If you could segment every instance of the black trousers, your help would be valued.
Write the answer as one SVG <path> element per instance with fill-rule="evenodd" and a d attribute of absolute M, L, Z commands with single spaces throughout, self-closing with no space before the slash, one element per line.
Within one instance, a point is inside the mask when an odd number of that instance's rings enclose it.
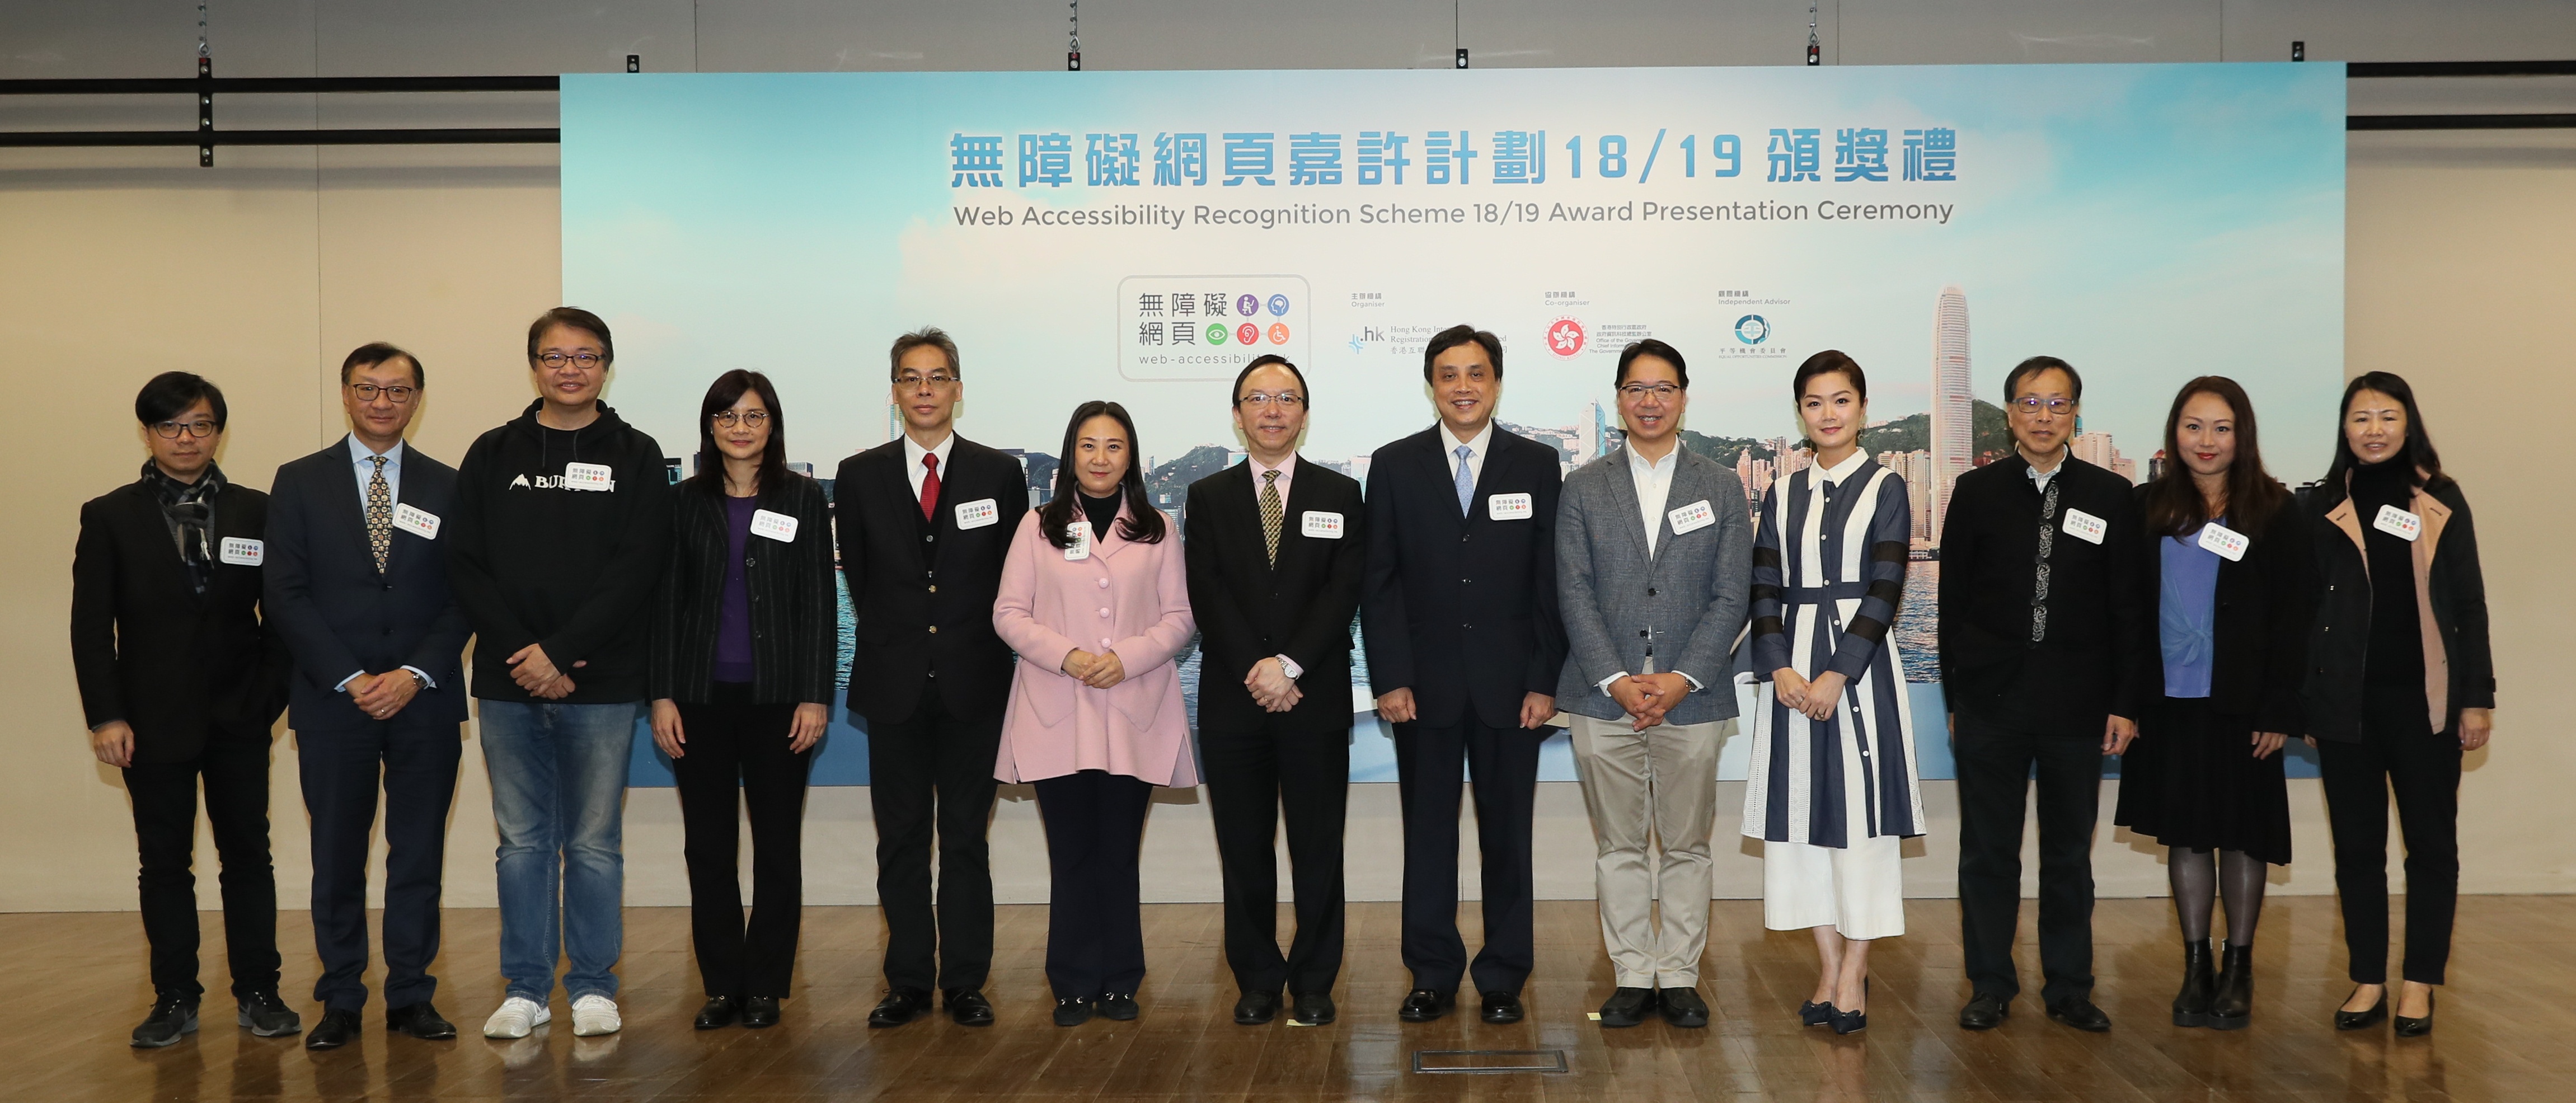
<path fill-rule="evenodd" d="M 138 834 L 140 908 L 150 951 L 150 977 L 156 992 L 201 996 L 204 990 L 198 979 L 199 934 L 193 858 L 199 783 L 202 778 L 207 814 L 221 864 L 220 883 L 231 990 L 235 997 L 278 989 L 281 961 L 276 941 L 276 888 L 268 840 L 269 746 L 264 735 L 248 738 L 212 734 L 195 760 L 132 765 L 123 770 Z"/>
<path fill-rule="evenodd" d="M 1965 970 L 1973 991 L 2011 999 L 2021 991 L 2011 952 L 2019 919 L 2024 808 L 2036 770 L 2040 868 L 2038 931 L 2046 1004 L 2089 995 L 2094 983 L 2091 917 L 2095 900 L 2090 853 L 2099 805 L 2103 763 L 2099 735 L 2039 734 L 1959 715 L 1954 749 L 1961 820 L 1959 885 Z"/>
<path fill-rule="evenodd" d="M 458 723 L 418 721 L 399 714 L 386 722 L 359 718 L 342 727 L 298 731 L 299 775 L 309 818 L 312 859 L 311 910 L 317 953 L 323 967 L 313 995 L 328 1010 L 359 1010 L 369 994 L 362 977 L 369 961 L 365 880 L 380 785 L 383 791 L 384 831 L 388 847 L 382 939 L 386 966 L 384 996 L 388 1008 L 398 1008 L 432 1000 L 438 983 L 427 971 L 439 952 L 444 841 L 461 758 L 462 734 Z"/>
<path fill-rule="evenodd" d="M 1470 708 L 1455 725 L 1435 726 L 1414 722 L 1394 726 L 1405 840 L 1401 951 L 1414 988 L 1453 993 L 1463 977 L 1471 975 L 1479 992 L 1517 994 L 1530 973 L 1534 960 L 1532 835 L 1539 746 L 1546 730 L 1485 727 Z M 1471 781 L 1480 847 L 1484 944 L 1470 963 L 1456 920 L 1459 897 L 1458 864 L 1462 765 Z"/>
<path fill-rule="evenodd" d="M 2389 894 L 2387 872 L 2388 803 L 2393 790 L 2405 848 L 2407 887 L 2403 980 L 2436 985 L 2443 984 L 2453 928 L 2459 870 L 2457 835 L 2458 797 L 2463 755 L 2455 733 L 2432 733 L 2421 694 L 2410 703 L 2365 709 L 2361 742 L 2319 741 L 2322 787 L 2326 796 L 2351 979 L 2358 984 L 2385 984 L 2389 937 Z"/>
<path fill-rule="evenodd" d="M 1058 999 L 1136 993 L 1146 972 L 1141 926 L 1139 848 L 1154 786 L 1138 778 L 1090 770 L 1033 782 L 1049 847 L 1051 878 L 1046 973 Z"/>
<path fill-rule="evenodd" d="M 889 988 L 919 992 L 981 988 L 988 980 L 993 952 L 994 909 L 987 834 L 997 786 L 994 771 L 1002 720 L 966 721 L 950 715 L 934 685 L 925 684 L 916 712 L 904 722 L 869 724 L 869 753 L 872 808 L 877 837 L 878 891 L 887 929 L 884 972 Z M 936 910 L 934 914 L 931 855 L 935 821 L 939 854 Z"/>
<path fill-rule="evenodd" d="M 812 752 L 791 752 L 789 735 L 796 703 L 751 703 L 748 684 L 716 683 L 712 703 L 678 703 L 687 753 L 672 760 L 684 817 L 685 853 L 692 898 L 692 933 L 704 988 L 709 997 L 788 997 L 801 921 L 801 826 Z M 753 845 L 753 900 L 747 927 L 744 918 L 738 864 L 741 810 L 747 806 Z"/>
<path fill-rule="evenodd" d="M 1249 992 L 1330 993 L 1342 961 L 1345 929 L 1344 832 L 1349 786 L 1349 732 L 1290 729 L 1284 718 L 1271 713 L 1247 731 L 1202 730 L 1200 750 L 1224 881 L 1224 949 L 1240 989 Z M 1284 958 L 1277 944 L 1277 877 L 1275 845 L 1284 804 L 1297 931 Z"/>

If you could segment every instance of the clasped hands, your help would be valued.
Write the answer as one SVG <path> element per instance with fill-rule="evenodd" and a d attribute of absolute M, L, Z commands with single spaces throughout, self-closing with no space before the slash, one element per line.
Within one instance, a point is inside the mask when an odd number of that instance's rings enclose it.
<path fill-rule="evenodd" d="M 1276 656 L 1264 658 L 1255 664 L 1244 678 L 1244 684 L 1257 704 L 1267 711 L 1277 713 L 1289 712 L 1303 699 L 1302 691 L 1293 679 L 1289 678 L 1281 661 Z"/>
<path fill-rule="evenodd" d="M 351 678 L 344 687 L 355 706 L 375 720 L 389 719 L 407 706 L 419 691 L 419 683 L 409 670 L 398 668 L 384 673 L 361 673 Z"/>
<path fill-rule="evenodd" d="M 1060 666 L 1062 672 L 1093 688 L 1108 689 L 1122 682 L 1126 676 L 1122 661 L 1113 649 L 1095 653 L 1076 648 L 1068 652 Z"/>
<path fill-rule="evenodd" d="M 1830 670 L 1811 680 L 1805 678 L 1792 667 L 1782 667 L 1773 672 L 1775 695 L 1780 704 L 1816 722 L 1830 721 L 1845 689 L 1847 679 L 1843 674 Z"/>
<path fill-rule="evenodd" d="M 677 759 L 685 757 L 687 737 L 684 724 L 675 699 L 664 698 L 650 701 L 650 726 L 655 743 L 667 757 Z M 803 753 L 816 745 L 828 724 L 828 707 L 822 703 L 802 702 L 794 709 L 788 734 L 790 754 Z"/>
<path fill-rule="evenodd" d="M 1614 679 L 1608 686 L 1609 694 L 1631 718 L 1632 730 L 1640 732 L 1661 724 L 1669 710 L 1682 702 L 1690 689 L 1688 680 L 1676 671 L 1641 675 L 1630 675 Z"/>
<path fill-rule="evenodd" d="M 531 643 L 511 655 L 505 662 L 510 667 L 513 681 L 533 697 L 556 701 L 573 693 L 577 687 L 567 672 L 558 669 L 539 643 Z M 586 667 L 586 659 L 572 663 L 574 668 Z"/>

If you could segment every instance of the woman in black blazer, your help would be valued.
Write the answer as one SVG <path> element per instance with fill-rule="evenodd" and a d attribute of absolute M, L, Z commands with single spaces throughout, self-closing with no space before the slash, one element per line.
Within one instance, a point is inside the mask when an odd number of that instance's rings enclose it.
<path fill-rule="evenodd" d="M 2404 986 L 2394 1008 L 2401 1037 L 2430 1033 L 2434 986 L 2443 983 L 2456 900 L 2458 790 L 2464 753 L 2484 746 L 2490 736 L 2495 692 L 2483 584 L 2471 515 L 2458 484 L 2443 473 L 2409 385 L 2395 374 L 2371 371 L 2348 384 L 2333 464 L 2304 507 L 2317 524 L 2316 554 L 2324 589 L 2312 632 L 2306 689 L 2309 740 L 2319 748 L 2354 992 L 2334 1017 L 2338 1030 L 2366 1029 L 2387 1017 L 2387 805 L 2392 788 L 2402 824 L 2408 885 Z"/>
<path fill-rule="evenodd" d="M 786 470 L 782 411 L 771 383 L 760 373 L 736 370 L 718 377 L 701 404 L 699 471 L 680 488 L 671 559 L 657 598 L 650 666 L 651 722 L 656 744 L 671 761 L 682 802 L 696 950 L 708 1000 L 695 1021 L 697 1029 L 775 1025 L 792 976 L 801 908 L 801 817 L 812 749 L 825 730 L 837 666 L 837 602 L 829 516 L 820 484 Z M 754 846 L 753 910 L 746 930 L 738 878 L 738 809 L 747 799 Z"/>
<path fill-rule="evenodd" d="M 2145 523 L 2144 585 L 2156 604 L 2162 693 L 2145 711 L 2139 737 L 2124 757 L 2116 822 L 2169 847 L 2169 875 L 2185 946 L 2183 982 L 2171 1008 L 2174 1025 L 2238 1029 L 2250 1023 L 2252 951 L 2269 866 L 2291 861 L 2290 824 L 2281 748 L 2291 734 L 2304 732 L 2300 698 L 2306 634 L 2312 618 L 2311 550 L 2306 524 L 2288 490 L 2263 468 L 2253 407 L 2241 386 L 2226 377 L 2206 376 L 2186 382 L 2173 401 L 2165 433 L 2166 470 L 2138 492 Z M 2215 899 L 2223 882 L 2228 924 L 2223 970 L 2214 974 L 2210 931 Z"/>

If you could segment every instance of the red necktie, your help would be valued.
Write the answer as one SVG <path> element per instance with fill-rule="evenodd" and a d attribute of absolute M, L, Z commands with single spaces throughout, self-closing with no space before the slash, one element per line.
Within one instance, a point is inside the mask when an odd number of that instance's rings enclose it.
<path fill-rule="evenodd" d="M 922 461 L 926 470 L 921 484 L 920 503 L 925 520 L 933 520 L 941 486 L 938 470 L 938 457 L 934 454 L 926 454 Z"/>

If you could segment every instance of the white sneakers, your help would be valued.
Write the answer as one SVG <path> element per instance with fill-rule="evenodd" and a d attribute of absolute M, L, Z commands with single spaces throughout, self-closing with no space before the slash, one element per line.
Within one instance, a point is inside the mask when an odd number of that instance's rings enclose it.
<path fill-rule="evenodd" d="M 487 1020 L 483 1028 L 484 1037 L 496 1039 L 518 1039 L 527 1037 L 535 1027 L 546 1025 L 552 1020 L 548 1005 L 523 997 L 511 996 Z"/>
<path fill-rule="evenodd" d="M 591 1037 L 614 1034 L 623 1027 L 617 1004 L 605 995 L 591 994 L 575 1000 L 572 1005 L 575 1037 Z"/>

